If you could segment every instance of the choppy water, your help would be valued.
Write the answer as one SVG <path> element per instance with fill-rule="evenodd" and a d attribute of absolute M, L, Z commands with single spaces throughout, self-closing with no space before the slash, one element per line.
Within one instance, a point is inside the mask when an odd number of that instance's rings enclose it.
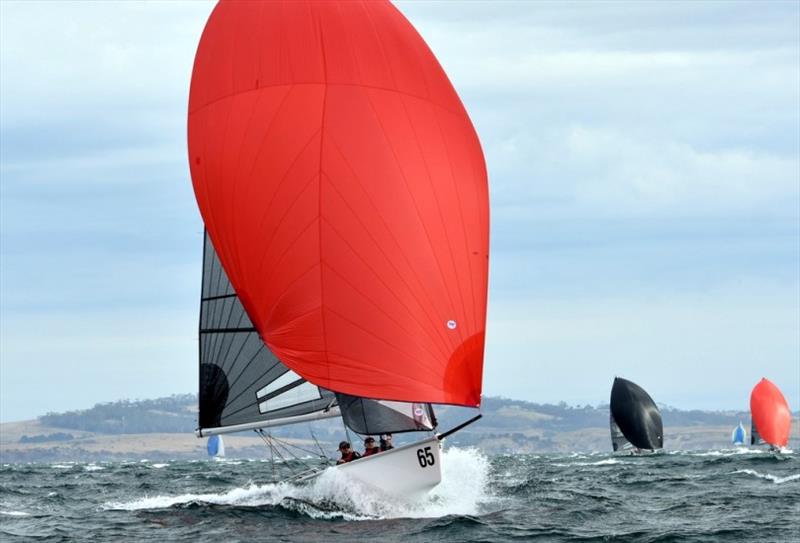
<path fill-rule="evenodd" d="M 74 463 L 3 465 L 0 469 L 0 540 L 7 541 L 261 541 L 379 541 L 383 542 L 476 541 L 797 541 L 800 530 L 800 459 L 797 454 L 775 455 L 764 452 L 713 451 L 697 453 L 674 453 L 645 457 L 616 457 L 609 455 L 527 455 L 487 457 L 474 450 L 448 449 L 443 460 L 444 481 L 425 502 L 406 504 L 390 501 L 348 481 L 338 472 L 329 473 L 307 486 L 268 483 L 271 465 L 262 461 L 186 462 Z"/>

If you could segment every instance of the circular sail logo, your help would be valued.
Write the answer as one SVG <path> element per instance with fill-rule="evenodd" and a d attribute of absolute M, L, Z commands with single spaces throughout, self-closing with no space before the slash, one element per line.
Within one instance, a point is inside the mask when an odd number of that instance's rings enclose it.
<path fill-rule="evenodd" d="M 448 329 L 453 330 L 457 327 L 457 324 L 455 320 L 449 320 L 448 322 L 447 320 L 447 325 Z"/>

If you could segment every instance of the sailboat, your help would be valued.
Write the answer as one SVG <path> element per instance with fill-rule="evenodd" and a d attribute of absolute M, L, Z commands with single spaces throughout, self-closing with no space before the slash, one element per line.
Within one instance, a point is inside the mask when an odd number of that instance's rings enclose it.
<path fill-rule="evenodd" d="M 334 468 L 357 479 L 407 496 L 429 490 L 441 481 L 441 440 L 464 425 L 437 434 L 434 403 L 480 408 L 488 279 L 489 216 L 486 168 L 478 137 L 462 103 L 432 52 L 403 15 L 388 2 L 223 2 L 217 3 L 206 25 L 196 53 L 189 98 L 188 151 L 193 186 L 205 228 L 199 350 L 199 437 L 252 429 L 267 440 L 271 451 L 279 444 L 264 429 L 337 417 L 351 430 L 362 435 L 407 432 L 426 433 L 417 441 Z M 316 476 L 318 470 L 310 469 L 300 477 Z"/>
<path fill-rule="evenodd" d="M 225 449 L 223 440 L 222 436 L 218 435 L 213 435 L 208 438 L 207 445 L 207 451 L 210 458 L 216 458 L 221 459 L 225 457 Z"/>
<path fill-rule="evenodd" d="M 751 445 L 768 445 L 771 450 L 779 450 L 787 448 L 791 426 L 791 413 L 787 402 L 783 395 L 776 385 L 766 378 L 762 378 L 760 382 L 752 389 L 750 400 L 750 407 L 752 420 L 751 425 Z"/>
<path fill-rule="evenodd" d="M 746 430 L 741 421 L 740 421 L 737 427 L 732 431 L 731 439 L 733 446 L 741 447 L 745 445 L 747 439 L 747 435 Z"/>
<path fill-rule="evenodd" d="M 638 453 L 647 450 L 653 451 L 663 448 L 663 426 L 660 412 L 654 401 L 644 389 L 629 380 L 617 377 L 613 382 L 610 401 L 610 428 L 613 451 L 629 451 Z"/>

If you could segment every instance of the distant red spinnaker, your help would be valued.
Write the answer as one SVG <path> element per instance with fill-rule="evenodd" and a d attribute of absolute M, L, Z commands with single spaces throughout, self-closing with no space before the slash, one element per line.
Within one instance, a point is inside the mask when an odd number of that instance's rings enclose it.
<path fill-rule="evenodd" d="M 750 407 L 753 423 L 762 439 L 766 442 L 777 447 L 787 447 L 791 425 L 791 414 L 788 404 L 780 390 L 769 379 L 763 378 L 752 390 L 750 401 Z"/>
<path fill-rule="evenodd" d="M 209 18 L 196 53 L 189 100 L 188 143 L 192 181 L 203 220 L 230 281 L 266 345 L 290 368 L 319 387 L 362 397 L 476 406 L 480 403 L 488 279 L 489 215 L 486 167 L 478 137 L 454 88 L 425 42 L 397 9 L 385 1 L 262 1 L 220 1 Z"/>

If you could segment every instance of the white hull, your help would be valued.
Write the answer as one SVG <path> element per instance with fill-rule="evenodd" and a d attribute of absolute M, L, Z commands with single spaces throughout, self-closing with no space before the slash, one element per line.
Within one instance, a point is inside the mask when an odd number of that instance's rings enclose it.
<path fill-rule="evenodd" d="M 407 499 L 412 499 L 427 493 L 441 482 L 441 443 L 436 436 L 426 439 L 343 464 L 330 467 L 363 484 L 372 487 L 382 492 Z M 307 480 L 318 476 L 320 472 L 297 479 L 298 481 Z"/>
<path fill-rule="evenodd" d="M 435 436 L 425 440 L 405 445 L 374 455 L 336 466 L 335 468 L 366 485 L 372 486 L 384 492 L 409 497 L 427 493 L 441 482 L 441 443 Z"/>

